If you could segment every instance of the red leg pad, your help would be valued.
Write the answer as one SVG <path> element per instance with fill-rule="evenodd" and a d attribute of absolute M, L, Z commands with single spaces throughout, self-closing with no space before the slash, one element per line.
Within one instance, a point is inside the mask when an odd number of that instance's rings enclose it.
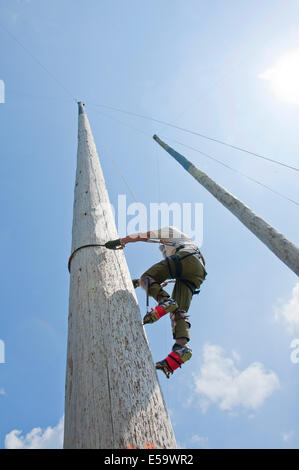
<path fill-rule="evenodd" d="M 155 309 L 155 311 L 159 319 L 163 316 L 167 314 L 167 313 L 163 307 L 161 306 L 156 306 Z"/>
<path fill-rule="evenodd" d="M 183 362 L 180 356 L 175 352 L 171 352 L 167 357 L 165 360 L 168 368 L 169 369 L 171 373 L 172 372 L 178 368 L 179 367 L 180 367 Z"/>

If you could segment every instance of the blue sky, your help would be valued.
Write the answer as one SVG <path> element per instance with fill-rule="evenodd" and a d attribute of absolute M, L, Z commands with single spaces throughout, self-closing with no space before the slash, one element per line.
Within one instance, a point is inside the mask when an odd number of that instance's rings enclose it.
<path fill-rule="evenodd" d="M 194 152 L 173 143 L 174 139 L 208 153 L 293 199 L 298 200 L 298 174 L 293 171 L 162 125 L 94 106 L 103 104 L 143 114 L 203 133 L 298 167 L 298 90 L 288 78 L 298 72 L 298 63 L 278 87 L 281 59 L 293 52 L 298 58 L 299 38 L 298 26 L 299 2 L 294 0 L 268 1 L 160 1 L 32 0 L 0 0 L 0 78 L 5 84 L 5 103 L 0 103 L 1 147 L 1 192 L 2 222 L 0 234 L 2 266 L 0 338 L 5 344 L 5 363 L 0 363 L 0 447 L 54 447 L 60 445 L 63 414 L 69 278 L 67 263 L 71 245 L 71 229 L 77 141 L 77 98 L 85 102 L 112 203 L 116 205 L 118 194 L 127 194 L 128 205 L 133 200 L 121 176 L 111 161 L 112 156 L 139 201 L 147 205 L 151 202 L 201 202 L 204 208 L 203 247 L 209 274 L 200 294 L 193 299 L 191 310 L 191 343 L 193 358 L 170 381 L 160 380 L 179 446 L 187 448 L 298 448 L 299 436 L 297 394 L 299 365 L 290 361 L 290 342 L 298 336 L 299 291 L 296 276 L 153 141 L 151 136 L 156 133 L 252 208 L 291 240 L 298 243 L 298 207 L 286 200 Z M 132 277 L 136 277 L 160 257 L 156 246 L 137 244 L 127 246 L 126 253 Z M 169 321 L 165 318 L 146 329 L 154 357 L 158 361 L 167 354 L 172 344 Z M 144 309 L 145 297 L 139 292 L 140 306 Z"/>

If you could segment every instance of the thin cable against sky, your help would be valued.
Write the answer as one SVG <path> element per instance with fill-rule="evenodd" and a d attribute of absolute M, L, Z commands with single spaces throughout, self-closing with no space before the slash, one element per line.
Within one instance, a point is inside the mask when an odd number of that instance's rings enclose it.
<path fill-rule="evenodd" d="M 230 144 L 219 139 L 213 138 L 208 136 L 174 124 L 137 113 L 106 105 L 101 104 L 89 103 L 92 106 L 108 109 L 144 119 L 154 122 L 183 131 L 220 144 L 246 153 L 249 155 L 266 160 L 273 163 L 290 169 L 295 171 L 299 171 L 299 169 L 297 168 L 254 152 L 252 152 L 244 148 Z M 16 43 L 54 80 L 68 95 L 73 101 L 77 102 L 70 90 L 46 67 L 42 63 L 29 49 L 22 44 L 19 39 L 0 23 L 0 27 L 9 35 L 13 38 Z M 279 192 L 251 177 L 205 153 L 195 148 L 179 142 L 177 140 L 177 143 L 193 150 L 213 160 L 235 172 L 258 184 L 294 204 L 299 205 L 298 202 L 285 196 Z M 135 201 L 138 200 L 115 161 L 110 157 L 114 165 Z M 147 136 L 148 138 L 148 134 L 141 130 L 133 126 L 123 122 L 113 117 L 105 115 L 99 111 L 98 112 L 104 116 L 119 122 Z"/>
<path fill-rule="evenodd" d="M 188 148 L 210 159 L 244 177 L 267 189 L 275 194 L 292 203 L 299 206 L 298 202 L 288 197 L 267 185 L 244 173 L 236 169 L 217 159 L 211 155 L 201 151 L 191 146 L 170 138 L 169 140 L 171 140 L 176 143 L 183 146 L 183 147 Z"/>
<path fill-rule="evenodd" d="M 290 169 L 295 171 L 299 171 L 299 168 L 295 167 L 274 159 L 262 155 L 248 150 L 248 149 L 231 144 L 216 138 L 210 137 L 206 135 L 200 133 L 168 122 L 147 116 L 141 114 L 110 106 L 101 104 L 89 103 L 90 105 L 104 108 L 123 113 L 151 121 L 186 132 L 217 143 L 248 154 L 255 157 L 260 158 L 273 163 Z M 77 102 L 76 98 L 73 95 L 67 87 L 46 67 L 43 64 L 28 48 L 24 46 L 20 40 L 5 27 L 0 22 L 0 27 L 9 35 L 13 38 L 16 43 L 54 80 L 71 98 L 73 101 Z"/>
<path fill-rule="evenodd" d="M 59 80 L 57 78 L 48 68 L 44 66 L 42 62 L 25 46 L 22 43 L 17 37 L 13 34 L 1 23 L 0 22 L 0 27 L 22 48 L 46 73 L 71 97 L 72 101 L 78 102 L 77 101 L 67 87 Z"/>
<path fill-rule="evenodd" d="M 220 144 L 248 154 L 252 156 L 266 160 L 278 165 L 288 168 L 295 171 L 299 171 L 299 168 L 292 166 L 282 162 L 262 155 L 248 150 L 244 148 L 228 143 L 216 138 L 213 138 L 195 131 L 175 125 L 166 121 L 161 120 L 133 112 L 118 108 L 116 108 L 106 105 L 99 104 L 89 103 L 89 105 L 100 107 L 123 113 L 130 115 L 162 124 L 182 131 Z"/>
<path fill-rule="evenodd" d="M 267 185 L 244 173 L 224 163 L 212 156 L 193 147 L 178 141 L 172 138 L 166 137 L 166 139 L 174 141 L 178 144 L 197 152 L 206 157 L 237 173 L 251 181 L 257 184 L 279 196 L 287 201 L 299 206 L 298 202 L 288 197 Z M 115 120 L 115 121 L 140 133 L 144 136 L 148 137 L 152 139 L 152 135 L 141 130 L 129 124 L 122 121 L 111 116 L 106 115 L 103 113 L 98 111 L 102 116 L 111 120 Z M 128 185 L 127 181 L 125 185 Z"/>

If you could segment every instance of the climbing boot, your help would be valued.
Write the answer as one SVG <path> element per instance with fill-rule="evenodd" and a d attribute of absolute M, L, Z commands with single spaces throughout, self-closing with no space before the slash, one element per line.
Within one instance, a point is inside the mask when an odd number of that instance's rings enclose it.
<path fill-rule="evenodd" d="M 143 320 L 143 324 L 152 323 L 156 322 L 157 321 L 163 316 L 170 312 L 172 312 L 178 308 L 178 304 L 172 299 L 170 298 L 166 298 L 168 299 L 162 301 L 153 309 L 144 316 Z"/>
<path fill-rule="evenodd" d="M 177 368 L 181 367 L 182 364 L 190 359 L 192 355 L 192 350 L 187 344 L 183 346 L 175 343 L 170 354 L 163 360 L 156 363 L 156 369 L 162 371 L 166 376 L 166 378 L 169 378 Z"/>

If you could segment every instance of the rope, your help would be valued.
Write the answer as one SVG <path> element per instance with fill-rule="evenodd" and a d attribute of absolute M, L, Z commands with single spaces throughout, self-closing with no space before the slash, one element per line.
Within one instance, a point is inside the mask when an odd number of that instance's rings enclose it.
<path fill-rule="evenodd" d="M 93 247 L 105 247 L 105 244 L 87 244 L 89 245 L 84 245 L 78 248 L 73 251 L 69 258 L 68 265 L 68 269 L 70 273 L 70 271 L 71 263 L 74 256 L 78 251 L 84 248 Z"/>

